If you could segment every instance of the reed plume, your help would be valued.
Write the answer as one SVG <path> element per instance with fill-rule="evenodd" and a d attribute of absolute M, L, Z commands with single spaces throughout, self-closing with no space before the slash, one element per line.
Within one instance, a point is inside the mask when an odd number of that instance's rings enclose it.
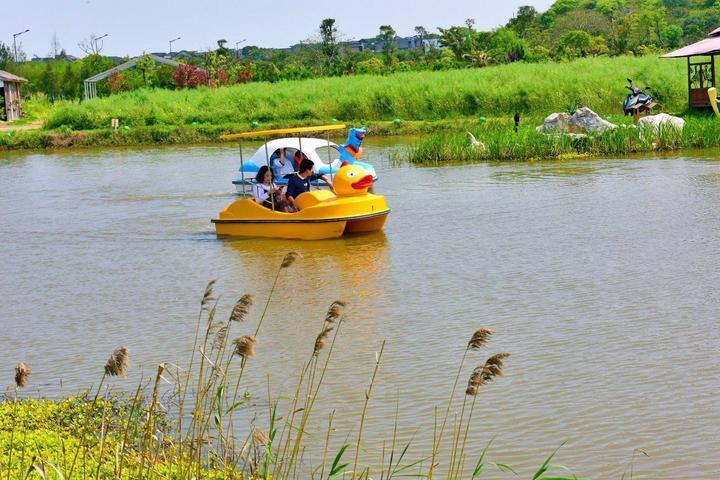
<path fill-rule="evenodd" d="M 127 347 L 123 346 L 116 349 L 111 355 L 105 365 L 105 374 L 112 376 L 126 376 L 126 373 L 129 359 Z"/>
<path fill-rule="evenodd" d="M 326 315 L 325 322 L 330 324 L 335 323 L 335 321 L 343 315 L 345 307 L 347 306 L 347 302 L 340 300 L 336 300 L 330 306 Z"/>
<path fill-rule="evenodd" d="M 206 287 L 203 297 L 201 301 L 201 310 L 206 310 L 210 308 L 210 305 L 217 299 L 213 295 L 213 288 L 217 280 L 213 278 Z"/>
<path fill-rule="evenodd" d="M 323 330 L 317 335 L 314 347 L 313 356 L 318 356 L 320 352 L 325 346 L 325 340 L 328 336 L 330 332 L 334 331 L 334 327 L 327 326 L 323 328 Z"/>
<path fill-rule="evenodd" d="M 30 374 L 30 370 L 28 366 L 23 362 L 16 364 L 15 371 L 15 383 L 18 388 L 22 388 L 26 386 L 27 381 Z"/>
<path fill-rule="evenodd" d="M 290 252 L 285 255 L 281 264 L 281 269 L 288 268 L 299 258 L 301 258 L 301 255 L 296 252 Z"/>
<path fill-rule="evenodd" d="M 254 356 L 254 347 L 256 342 L 256 338 L 254 336 L 244 335 L 234 339 L 233 343 L 235 346 L 234 354 L 246 359 L 250 358 Z"/>
<path fill-rule="evenodd" d="M 252 295 L 245 294 L 237 301 L 230 316 L 229 321 L 232 322 L 243 322 L 246 318 L 248 314 L 250 309 L 254 303 L 254 299 Z"/>
<path fill-rule="evenodd" d="M 494 380 L 495 378 L 503 375 L 503 370 L 504 360 L 508 358 L 511 355 L 508 353 L 498 353 L 488 358 L 484 365 L 479 366 L 474 369 L 468 381 L 468 385 L 465 393 L 470 396 L 477 396 L 480 387 Z"/>
<path fill-rule="evenodd" d="M 468 349 L 476 350 L 486 346 L 490 339 L 493 333 L 493 330 L 486 328 L 481 328 L 475 332 L 468 343 Z"/>
<path fill-rule="evenodd" d="M 261 446 L 267 445 L 271 441 L 267 433 L 261 430 L 257 429 L 253 429 L 251 437 L 252 437 L 252 440 L 256 445 Z"/>

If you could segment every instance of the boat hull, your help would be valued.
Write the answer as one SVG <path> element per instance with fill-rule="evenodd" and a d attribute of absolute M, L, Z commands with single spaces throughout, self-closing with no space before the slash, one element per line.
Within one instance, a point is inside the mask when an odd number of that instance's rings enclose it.
<path fill-rule="evenodd" d="M 383 196 L 368 194 L 356 197 L 335 197 L 331 192 L 318 190 L 306 193 L 297 198 L 302 211 L 291 214 L 271 211 L 250 199 L 237 200 L 226 207 L 220 212 L 219 218 L 213 219 L 218 237 L 249 237 L 315 240 L 337 238 L 347 234 L 371 232 L 381 230 L 390 211 Z"/>

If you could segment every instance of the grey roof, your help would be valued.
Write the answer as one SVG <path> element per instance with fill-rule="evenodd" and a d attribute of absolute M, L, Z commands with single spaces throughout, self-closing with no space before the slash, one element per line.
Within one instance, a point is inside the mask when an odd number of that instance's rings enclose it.
<path fill-rule="evenodd" d="M 87 82 L 94 83 L 107 78 L 114 73 L 122 71 L 136 66 L 141 57 L 136 57 L 122 64 L 88 78 L 84 80 Z M 152 54 L 148 54 L 149 57 L 153 59 L 157 63 L 161 63 L 176 67 L 182 65 L 181 63 L 165 58 Z"/>
<path fill-rule="evenodd" d="M 24 78 L 2 70 L 0 70 L 0 80 L 7 82 L 27 82 L 27 79 Z"/>

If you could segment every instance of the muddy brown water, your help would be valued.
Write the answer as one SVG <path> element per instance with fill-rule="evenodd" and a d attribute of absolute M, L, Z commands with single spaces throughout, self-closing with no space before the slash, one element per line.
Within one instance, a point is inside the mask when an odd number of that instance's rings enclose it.
<path fill-rule="evenodd" d="M 339 297 L 352 303 L 316 412 L 318 432 L 333 408 L 338 442 L 353 436 L 376 353 L 383 339 L 388 339 L 363 441 L 367 458 L 378 457 L 384 439 L 390 438 L 398 401 L 401 439 L 413 439 L 410 456 L 425 457 L 432 437 L 433 405 L 444 405 L 466 342 L 473 331 L 484 325 L 497 331 L 487 351 L 471 354 L 461 380 L 491 352 L 511 351 L 505 377 L 486 387 L 480 395 L 469 442 L 470 463 L 491 437 L 496 437 L 489 460 L 508 463 L 526 478 L 555 447 L 568 440 L 556 458 L 584 478 L 619 478 L 637 448 L 650 455 L 637 459 L 634 470 L 655 479 L 720 479 L 720 294 L 720 161 L 713 150 L 668 158 L 607 159 L 426 168 L 396 165 L 386 159 L 411 139 L 397 139 L 367 144 L 366 159 L 376 165 L 380 179 L 375 191 L 386 195 L 392 212 L 383 233 L 318 242 L 216 239 L 209 218 L 235 197 L 230 182 L 239 163 L 236 145 L 0 153 L 0 325 L 0 382 L 10 386 L 14 364 L 24 360 L 33 370 L 28 394 L 53 397 L 96 385 L 109 352 L 118 345 L 129 345 L 132 361 L 129 379 L 111 381 L 112 388 L 129 390 L 159 362 L 185 362 L 191 348 L 198 302 L 207 281 L 216 277 L 224 314 L 243 292 L 265 299 L 280 259 L 292 249 L 304 257 L 281 278 L 247 375 L 251 395 L 262 398 L 269 374 L 274 395 L 289 395 L 330 302 Z M 251 333 L 259 311 L 235 333 Z M 489 469 L 487 478 L 507 477 Z"/>

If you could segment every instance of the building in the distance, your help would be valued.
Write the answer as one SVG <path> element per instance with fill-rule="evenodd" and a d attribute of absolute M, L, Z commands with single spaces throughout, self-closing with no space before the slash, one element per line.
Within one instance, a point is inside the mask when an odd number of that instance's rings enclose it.
<path fill-rule="evenodd" d="M 0 69 L 0 120 L 7 121 L 19 120 L 23 115 L 21 100 L 20 87 L 21 83 L 27 83 L 26 79 Z"/>

